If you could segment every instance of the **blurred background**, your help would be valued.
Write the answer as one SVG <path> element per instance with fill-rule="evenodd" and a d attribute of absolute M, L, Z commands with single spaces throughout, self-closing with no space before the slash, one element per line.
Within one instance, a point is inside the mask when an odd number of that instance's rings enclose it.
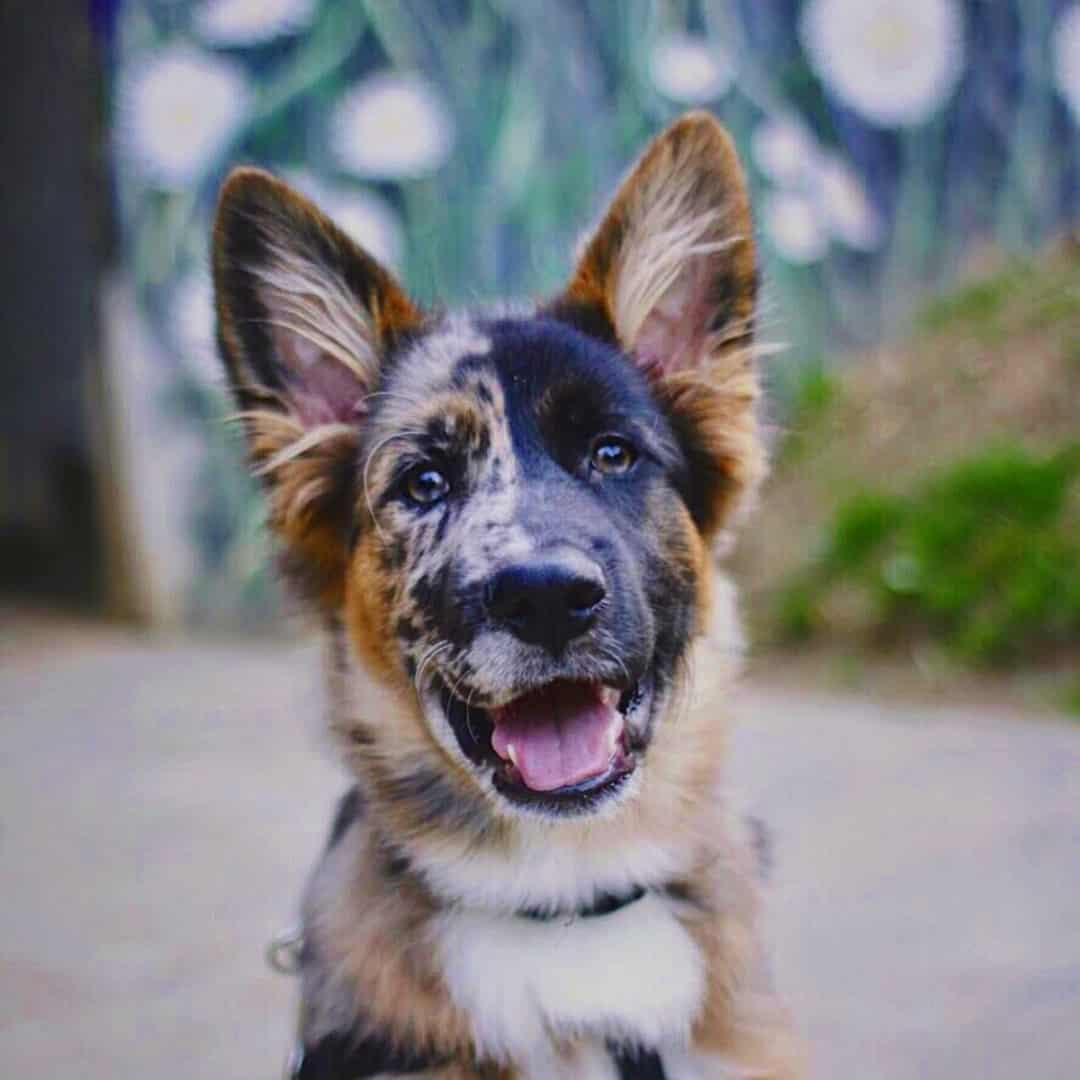
<path fill-rule="evenodd" d="M 545 295 L 567 275 L 573 244 L 644 141 L 686 107 L 709 107 L 731 128 L 749 170 L 764 261 L 762 337 L 778 348 L 767 369 L 776 476 L 757 529 L 741 554 L 756 640 L 917 645 L 923 672 L 954 662 L 997 667 L 1048 660 L 1080 636 L 1075 521 L 1080 370 L 1076 238 L 1080 201 L 1080 13 L 1067 0 L 914 0 L 899 6 L 885 0 L 716 0 L 363 2 L 304 0 L 96 0 L 88 8 L 24 18 L 8 3 L 6 47 L 20 75 L 7 108 L 7 259 L 0 535 L 5 581 L 22 594 L 172 625 L 254 627 L 279 608 L 257 494 L 244 476 L 214 353 L 206 243 L 217 188 L 231 164 L 253 161 L 288 177 L 401 276 L 417 296 L 460 304 Z"/>
<path fill-rule="evenodd" d="M 857 965 L 810 1018 L 834 1048 L 828 1076 L 1080 1076 L 1080 1045 L 1063 1018 L 1080 1006 L 1080 925 L 1055 903 L 1080 886 L 1080 294 L 1080 2 L 1064 0 L 108 0 L 36 7 L 0 0 L 2 206 L 0 408 L 0 679 L 12 735 L 4 826 L 62 778 L 84 824 L 63 834 L 71 890 L 114 883 L 98 915 L 118 919 L 120 983 L 157 1002 L 157 1044 L 191 1046 L 183 998 L 207 920 L 227 919 L 217 946 L 227 953 L 253 910 L 287 912 L 334 787 L 298 750 L 317 725 L 285 715 L 310 656 L 268 636 L 298 630 L 274 580 L 258 495 L 245 476 L 214 353 L 206 242 L 217 189 L 232 164 L 255 162 L 286 177 L 399 274 L 418 298 L 460 304 L 545 295 L 567 276 L 574 243 L 646 139 L 686 108 L 707 107 L 733 131 L 752 187 L 763 264 L 762 339 L 777 346 L 766 366 L 774 475 L 734 558 L 751 632 L 748 786 L 789 829 L 795 861 L 780 933 L 796 986 L 854 954 L 829 937 L 838 912 L 806 885 L 821 872 L 806 848 L 868 878 L 845 892 L 874 907 L 843 912 L 846 923 L 894 944 L 870 980 L 898 983 L 860 1009 L 868 978 Z M 18 984 L 34 1001 L 0 1032 L 29 1075 L 52 1043 L 51 1007 L 78 992 L 57 970 L 100 932 L 42 904 L 58 869 L 43 859 L 55 811 L 44 809 L 36 830 L 0 830 L 0 851 L 26 857 L 8 925 L 48 936 L 63 922 L 76 937 L 47 964 L 26 944 Z M 277 822 L 274 867 L 249 872 L 244 904 L 211 891 L 164 977 L 159 944 L 173 932 L 151 919 L 135 949 L 122 872 L 174 905 L 183 873 L 162 853 L 180 835 L 193 861 L 192 813 L 212 839 L 229 819 L 246 858 L 252 818 Z M 883 792 L 926 826 L 899 839 L 933 901 L 917 934 L 890 885 L 899 873 L 864 836 L 841 835 Z M 106 872 L 81 829 L 99 813 L 128 838 L 119 879 Z M 113 1006 L 78 1029 L 69 1064 L 116 1027 Z M 253 731 L 266 740 L 258 795 L 237 782 Z M 218 1030 L 205 1059 L 233 1075 L 246 1056 Z M 990 880 L 1011 897 L 1008 918 L 979 922 Z M 250 972 L 230 993 L 247 1002 L 282 1002 Z M 812 835 L 799 832 L 824 783 L 836 801 Z M 217 849 L 204 874 L 220 884 L 236 852 Z M 312 794 L 302 824 L 289 816 L 290 786 Z M 898 1010 L 913 1018 L 905 1036 L 873 1027 Z M 953 937 L 925 937 L 945 904 Z M 988 861 L 956 869 L 956 851 L 983 851 Z M 272 1010 L 273 1051 L 289 1022 Z M 950 973 L 932 970 L 963 939 Z M 128 1076 L 129 1054 L 100 1073 Z M 930 841 L 943 818 L 959 831 Z M 837 702 L 803 716 L 806 700 Z M 948 790 L 967 793 L 960 818 Z M 811 913 L 822 935 L 805 943 Z M 1036 875 L 1013 895 L 1021 868 Z"/>

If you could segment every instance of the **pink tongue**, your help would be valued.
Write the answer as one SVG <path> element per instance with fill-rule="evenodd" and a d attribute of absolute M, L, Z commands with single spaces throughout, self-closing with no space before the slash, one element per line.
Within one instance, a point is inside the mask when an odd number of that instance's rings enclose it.
<path fill-rule="evenodd" d="M 525 785 L 534 791 L 549 791 L 575 784 L 603 773 L 608 769 L 622 722 L 617 709 L 604 700 L 601 686 L 576 683 L 555 683 L 524 696 L 493 712 L 494 729 L 491 744 L 498 755 L 507 760 L 513 759 Z"/>

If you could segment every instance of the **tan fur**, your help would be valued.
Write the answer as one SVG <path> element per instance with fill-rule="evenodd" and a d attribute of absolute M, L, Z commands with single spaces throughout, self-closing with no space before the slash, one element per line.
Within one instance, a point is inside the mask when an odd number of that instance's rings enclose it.
<path fill-rule="evenodd" d="M 432 964 L 426 928 L 435 910 L 430 897 L 406 881 L 390 892 L 369 868 L 378 857 L 373 836 L 365 830 L 353 829 L 320 869 L 308 899 L 308 933 L 315 947 L 329 950 L 341 972 L 346 975 L 361 1013 L 370 1019 L 373 1030 L 391 1033 L 405 1046 L 439 1056 L 447 1054 L 468 1058 L 472 1047 L 468 1019 L 453 1007 Z"/>
<path fill-rule="evenodd" d="M 653 376 L 657 394 L 668 403 L 672 413 L 700 432 L 714 467 L 726 480 L 703 525 L 706 534 L 734 523 L 734 511 L 745 509 L 765 472 L 765 460 L 754 407 L 760 392 L 752 338 L 757 289 L 753 228 L 745 182 L 731 139 L 711 115 L 696 111 L 686 115 L 651 143 L 621 186 L 600 225 L 587 242 L 561 303 L 600 309 L 624 347 L 634 353 Z M 662 364 L 657 358 L 659 340 L 664 343 Z"/>
<path fill-rule="evenodd" d="M 292 558 L 302 561 L 313 600 L 338 628 L 332 665 L 333 729 L 368 808 L 321 862 L 304 901 L 307 932 L 327 979 L 306 1022 L 313 1038 L 358 1015 L 380 1035 L 450 1063 L 425 1075 L 450 1080 L 518 1080 L 526 1062 L 477 1059 L 475 1021 L 455 1004 L 434 941 L 440 916 L 470 902 L 455 893 L 455 873 L 503 874 L 490 889 L 496 897 L 548 861 L 586 868 L 577 904 L 618 882 L 619 859 L 649 867 L 654 878 L 633 878 L 646 887 L 679 886 L 663 899 L 704 957 L 706 991 L 699 1015 L 685 1017 L 704 1074 L 791 1080 L 804 1074 L 796 1045 L 770 983 L 758 931 L 759 905 L 753 859 L 723 800 L 726 731 L 724 701 L 737 671 L 739 638 L 730 585 L 712 569 L 712 540 L 745 506 L 765 468 L 754 408 L 759 394 L 752 339 L 756 286 L 753 234 L 745 186 L 730 139 L 709 115 L 692 112 L 657 138 L 635 166 L 581 256 L 566 292 L 550 306 L 597 310 L 645 371 L 673 423 L 698 449 L 690 468 L 721 480 L 700 516 L 656 502 L 643 525 L 678 576 L 695 584 L 696 639 L 682 678 L 664 701 L 647 756 L 615 811 L 553 823 L 513 814 L 434 733 L 424 711 L 425 665 L 440 645 L 424 640 L 411 680 L 403 668 L 396 629 L 416 615 L 408 590 L 431 566 L 423 549 L 413 565 L 394 561 L 405 530 L 424 528 L 390 505 L 374 511 L 403 447 L 435 417 L 446 423 L 449 438 L 490 447 L 472 481 L 491 493 L 489 506 L 460 514 L 441 543 L 459 551 L 528 547 L 511 519 L 517 489 L 508 424 L 498 385 L 460 387 L 446 382 L 456 359 L 484 355 L 490 343 L 465 319 L 426 320 L 389 275 L 304 200 L 264 174 L 241 169 L 224 188 L 215 248 L 221 336 L 242 411 L 253 468 L 268 486 L 271 523 Z M 274 347 L 289 359 L 300 384 L 307 364 L 329 361 L 356 383 L 358 407 L 351 416 L 324 415 L 302 396 L 261 387 L 230 302 L 227 230 L 230 207 L 254 200 L 264 215 L 265 261 L 252 271 L 252 284 L 271 316 Z M 381 356 L 423 325 L 424 343 L 396 355 L 393 392 L 379 384 Z M 569 1063 L 584 1046 L 577 1031 L 551 1032 L 554 1059 Z M 364 395 L 375 391 L 386 399 L 377 416 L 364 416 Z M 349 466 L 348 502 L 342 503 L 340 474 Z M 354 544 L 345 535 L 351 519 L 363 524 Z M 497 695 L 497 672 L 479 690 Z M 399 857 L 407 870 L 387 869 Z"/>
<path fill-rule="evenodd" d="M 293 564 L 304 566 L 304 588 L 325 611 L 333 611 L 341 604 L 346 563 L 345 528 L 334 481 L 356 454 L 359 441 L 356 425 L 314 420 L 286 395 L 266 391 L 255 374 L 223 283 L 236 268 L 230 260 L 226 238 L 231 206 L 253 202 L 264 210 L 258 220 L 267 255 L 266 262 L 241 268 L 255 280 L 277 347 L 330 359 L 356 381 L 360 399 L 378 380 L 378 357 L 388 343 L 423 324 L 422 314 L 387 271 L 365 253 L 313 205 L 282 182 L 259 169 L 234 169 L 221 192 L 214 242 L 214 262 L 219 330 L 237 393 L 257 406 L 243 409 L 235 417 L 245 427 L 253 471 L 265 480 L 270 494 L 270 520 Z M 370 284 L 362 298 L 353 293 L 339 271 L 350 260 L 364 269 Z M 330 266 L 313 246 L 297 245 L 297 237 L 323 236 L 330 251 L 338 253 Z"/>
<path fill-rule="evenodd" d="M 221 191 L 214 240 L 215 272 L 220 274 L 226 249 L 223 239 L 228 217 L 222 211 L 246 198 L 253 198 L 266 209 L 260 223 L 277 261 L 256 271 L 268 288 L 284 295 L 293 306 L 300 328 L 332 343 L 332 351 L 342 363 L 364 376 L 373 375 L 372 362 L 386 342 L 423 323 L 423 314 L 386 269 L 360 248 L 310 201 L 270 174 L 257 168 L 241 167 L 232 171 Z M 357 297 L 344 290 L 313 250 L 295 251 L 296 237 L 319 234 L 327 238 L 334 249 L 361 265 L 371 282 L 364 296 Z M 218 315 L 223 333 L 230 339 L 230 353 L 244 353 L 229 308 L 222 304 L 219 291 Z"/>
<path fill-rule="evenodd" d="M 657 733 L 639 796 L 613 821 L 566 822 L 567 842 L 600 852 L 614 844 L 684 844 L 688 853 L 688 870 L 681 880 L 689 899 L 679 907 L 679 917 L 707 957 L 708 989 L 704 1010 L 694 1026 L 694 1050 L 716 1055 L 745 1075 L 763 1080 L 791 1080 L 803 1075 L 800 1046 L 791 1033 L 787 1017 L 770 984 L 757 925 L 760 913 L 753 857 L 719 797 L 727 731 L 714 703 L 730 686 L 736 665 L 723 621 L 699 645 L 694 663 L 699 672 L 708 665 L 712 676 L 684 689 L 694 697 L 673 702 Z M 389 883 L 372 871 L 377 835 L 368 824 L 357 825 L 321 868 L 312 891 L 313 930 L 318 944 L 331 952 L 355 993 L 356 1003 L 382 1032 L 393 1033 L 408 1046 L 421 1046 L 436 1054 L 469 1055 L 471 1045 L 468 1022 L 452 1004 L 432 962 L 430 928 L 441 903 L 412 879 Z M 403 817 L 394 810 L 373 812 L 371 820 L 420 858 L 437 847 L 449 858 L 469 859 L 480 845 L 513 848 L 525 840 L 519 827 L 501 828 L 488 837 L 454 835 Z M 400 737 L 423 743 L 421 722 L 410 723 L 405 708 L 392 721 L 411 732 Z M 489 1074 L 462 1067 L 460 1076 L 475 1079 Z M 372 758 L 361 750 L 365 775 L 372 776 Z M 703 591 L 712 588 L 706 563 L 700 586 Z M 378 807 L 379 786 L 370 789 Z"/>

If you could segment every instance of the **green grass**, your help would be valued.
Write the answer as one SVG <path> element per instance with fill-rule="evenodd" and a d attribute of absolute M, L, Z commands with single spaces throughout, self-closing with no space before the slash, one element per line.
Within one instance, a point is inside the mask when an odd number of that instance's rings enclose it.
<path fill-rule="evenodd" d="M 781 397 L 787 414 L 786 435 L 782 447 L 783 460 L 787 463 L 797 460 L 816 436 L 823 422 L 838 401 L 842 391 L 841 380 L 819 362 L 799 369 L 789 385 L 781 389 Z"/>
<path fill-rule="evenodd" d="M 1080 267 L 1075 259 L 1060 261 L 1049 268 L 1037 259 L 1013 259 L 991 274 L 932 300 L 923 310 L 917 324 L 930 333 L 968 333 L 982 340 L 992 340 L 996 333 L 1007 330 L 1037 332 L 1045 332 L 1055 324 L 1074 322 L 1080 300 Z"/>
<path fill-rule="evenodd" d="M 844 500 L 828 524 L 819 554 L 783 588 L 773 617 L 780 635 L 789 639 L 806 639 L 830 628 L 830 607 L 838 595 L 861 613 L 863 632 L 872 637 L 912 634 L 942 641 L 955 657 L 974 666 L 1006 666 L 1020 663 L 1048 650 L 1080 646 L 1080 442 L 1040 458 L 1016 446 L 1002 446 L 967 459 L 933 475 L 908 496 L 870 490 Z"/>
<path fill-rule="evenodd" d="M 973 283 L 930 302 L 923 311 L 920 321 L 925 329 L 936 332 L 962 325 L 978 326 L 992 322 L 1002 314 L 1012 294 L 1022 283 L 1022 269 L 1015 265 L 1011 265 L 992 276 Z"/>
<path fill-rule="evenodd" d="M 1077 676 L 1068 684 L 1060 695 L 1058 703 L 1063 710 L 1071 716 L 1080 721 L 1080 676 Z"/>

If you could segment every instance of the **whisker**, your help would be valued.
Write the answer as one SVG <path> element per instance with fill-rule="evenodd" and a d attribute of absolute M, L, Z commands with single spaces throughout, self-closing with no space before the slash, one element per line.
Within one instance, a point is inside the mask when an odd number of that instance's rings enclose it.
<path fill-rule="evenodd" d="M 471 725 L 471 703 L 477 691 L 476 687 L 471 687 L 465 705 L 465 716 L 466 726 L 470 736 L 475 743 L 480 743 Z"/>
<path fill-rule="evenodd" d="M 597 650 L 601 655 L 601 657 L 609 662 L 621 672 L 623 678 L 628 685 L 633 682 L 630 672 L 625 662 L 619 654 L 618 649 L 618 642 L 606 634 L 599 638 L 596 644 Z"/>
<path fill-rule="evenodd" d="M 398 392 L 385 390 L 379 390 L 364 395 L 359 400 L 364 403 L 377 398 L 385 398 L 411 407 L 421 404 L 421 400 L 417 397 Z"/>
<path fill-rule="evenodd" d="M 693 655 L 687 654 L 679 658 L 680 677 L 676 682 L 675 695 L 677 699 L 675 707 L 675 723 L 685 723 L 690 713 L 694 697 L 694 688 L 696 680 L 696 674 Z"/>
<path fill-rule="evenodd" d="M 418 698 L 422 700 L 423 694 L 423 675 L 427 666 L 435 660 L 437 656 L 454 647 L 450 642 L 439 640 L 425 652 L 419 664 L 413 681 Z"/>

